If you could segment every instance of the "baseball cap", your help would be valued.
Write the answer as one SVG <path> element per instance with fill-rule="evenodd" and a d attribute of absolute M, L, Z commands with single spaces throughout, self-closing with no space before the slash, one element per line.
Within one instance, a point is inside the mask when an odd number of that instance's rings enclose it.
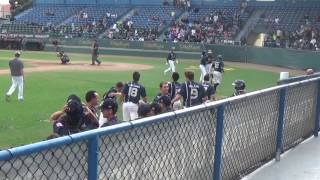
<path fill-rule="evenodd" d="M 113 110 L 113 113 L 116 113 L 118 108 L 118 106 L 113 100 L 107 99 L 101 104 L 101 107 L 100 105 L 101 110 Z"/>
<path fill-rule="evenodd" d="M 208 50 L 208 54 L 212 54 L 212 50 Z"/>
<path fill-rule="evenodd" d="M 15 54 L 17 54 L 21 55 L 21 51 L 15 51 Z"/>

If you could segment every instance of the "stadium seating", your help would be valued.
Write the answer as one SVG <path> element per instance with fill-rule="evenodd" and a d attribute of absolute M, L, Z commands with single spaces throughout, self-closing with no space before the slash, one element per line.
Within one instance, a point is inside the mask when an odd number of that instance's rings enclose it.
<path fill-rule="evenodd" d="M 266 12 L 259 22 L 260 25 L 263 25 L 276 26 L 286 31 L 294 31 L 300 28 L 300 25 L 305 24 L 306 24 L 305 17 L 305 15 L 309 16 L 309 23 L 315 27 L 318 28 L 320 27 L 320 23 L 317 18 L 320 14 L 319 15 L 320 9 L 320 7 L 308 7 L 310 8 L 302 7 L 274 7 L 266 9 Z M 279 24 L 275 23 L 275 18 L 279 17 Z"/>
<path fill-rule="evenodd" d="M 187 16 L 182 18 L 180 22 L 172 26 L 171 32 L 166 33 L 169 40 L 174 40 L 192 42 L 199 42 L 216 43 L 226 40 L 232 40 L 239 31 L 240 30 L 241 22 L 245 22 L 249 17 L 249 13 L 246 12 L 240 13 L 238 6 L 224 6 L 202 7 L 195 7 L 189 12 L 188 12 Z M 217 22 L 213 22 L 213 16 L 218 15 L 219 19 Z M 182 29 L 183 35 L 184 33 L 182 40 L 178 36 Z M 192 37 L 191 39 L 190 36 L 192 30 L 196 30 L 196 35 L 191 35 Z M 217 29 L 223 25 L 223 31 L 218 32 Z M 235 18 L 238 13 L 239 17 Z"/>
<path fill-rule="evenodd" d="M 136 28 L 157 28 L 161 25 L 165 25 L 163 26 L 169 25 L 177 17 L 183 12 L 179 9 L 175 8 L 171 6 L 164 6 L 162 7 L 141 7 L 137 8 L 137 14 L 133 15 L 131 20 L 133 21 L 133 26 Z M 174 12 L 174 16 L 172 16 L 172 12 Z"/>
<path fill-rule="evenodd" d="M 64 5 L 44 6 L 41 5 L 33 7 L 29 12 L 17 17 L 17 18 L 14 23 L 31 23 L 45 26 L 51 24 L 54 26 L 58 25 L 63 21 L 74 14 L 78 13 L 83 7 L 84 6 L 68 6 Z"/>
<path fill-rule="evenodd" d="M 73 15 L 73 17 L 72 17 L 65 22 L 65 24 L 70 25 L 73 23 L 76 26 L 82 26 L 88 24 L 92 24 L 93 22 L 97 22 L 107 16 L 108 13 L 112 15 L 116 15 L 116 18 L 112 18 L 112 17 L 107 18 L 107 26 L 109 26 L 115 23 L 116 19 L 119 17 L 120 17 L 126 13 L 131 8 L 125 7 L 118 7 L 100 6 L 91 6 L 81 10 L 80 12 L 86 13 L 88 14 L 88 18 L 84 19 L 85 18 L 78 18 L 79 14 Z"/>
<path fill-rule="evenodd" d="M 42 27 L 38 25 L 34 25 L 18 24 L 10 23 L 12 24 L 4 24 L 1 26 L 0 27 L 0 33 L 27 33 L 31 34 L 35 33 L 35 32 L 39 34 L 42 33 Z"/>

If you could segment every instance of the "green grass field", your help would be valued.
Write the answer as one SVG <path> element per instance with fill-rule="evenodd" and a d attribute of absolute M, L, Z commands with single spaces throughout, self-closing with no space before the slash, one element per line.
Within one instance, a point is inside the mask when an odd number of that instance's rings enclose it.
<path fill-rule="evenodd" d="M 83 99 L 87 90 L 97 90 L 101 95 L 118 81 L 130 81 L 133 70 L 132 71 L 124 72 L 96 72 L 80 71 L 33 73 L 27 73 L 25 80 L 25 100 L 22 104 L 17 101 L 17 95 L 14 94 L 10 103 L 5 102 L 5 94 L 9 87 L 11 82 L 9 75 L 0 75 L 0 98 L 0 148 L 2 149 L 26 144 L 43 140 L 52 132 L 52 125 L 47 121 L 52 112 L 58 110 L 63 106 L 67 96 L 74 93 L 78 95 Z M 229 66 L 223 77 L 223 82 L 218 91 L 218 96 L 229 96 L 233 93 L 233 88 L 231 84 L 235 79 L 243 79 L 247 82 L 248 91 L 252 91 L 276 85 L 275 84 L 279 74 L 249 69 L 242 69 Z M 122 62 L 134 64 L 147 64 L 155 67 L 149 70 L 141 71 L 141 83 L 146 87 L 148 98 L 151 101 L 158 92 L 159 82 L 163 80 L 170 81 L 170 75 L 164 76 L 162 71 L 167 67 L 164 59 L 160 59 L 144 57 L 108 56 L 99 59 L 105 62 Z M 50 52 L 23 52 L 20 59 L 46 61 L 54 61 L 58 62 L 54 53 Z M 177 66 L 177 70 L 182 76 L 180 81 L 184 81 L 182 74 L 186 68 L 193 69 L 196 74 L 196 80 L 199 80 L 198 60 L 181 60 Z M 13 57 L 13 51 L 0 51 L 0 69 L 6 69 L 8 64 L 8 60 Z M 83 54 L 69 54 L 71 60 L 87 60 L 90 64 L 90 56 Z"/>

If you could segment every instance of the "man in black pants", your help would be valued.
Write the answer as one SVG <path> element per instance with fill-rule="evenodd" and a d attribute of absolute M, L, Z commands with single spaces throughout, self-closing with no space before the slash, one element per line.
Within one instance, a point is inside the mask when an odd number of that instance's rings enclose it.
<path fill-rule="evenodd" d="M 94 40 L 93 44 L 92 45 L 92 61 L 91 65 L 95 65 L 95 62 L 99 63 L 97 64 L 100 65 L 101 63 L 102 62 L 98 60 L 99 52 L 99 43 L 98 45 L 97 40 Z"/>

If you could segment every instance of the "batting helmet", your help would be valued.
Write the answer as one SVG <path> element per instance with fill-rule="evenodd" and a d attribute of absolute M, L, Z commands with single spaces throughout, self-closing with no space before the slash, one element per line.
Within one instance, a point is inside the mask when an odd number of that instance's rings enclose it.
<path fill-rule="evenodd" d="M 235 88 L 235 90 L 244 90 L 246 86 L 245 83 L 245 81 L 243 80 L 237 80 L 233 83 L 232 84 Z"/>
<path fill-rule="evenodd" d="M 223 56 L 220 54 L 217 56 L 218 60 L 222 61 L 223 60 Z"/>

